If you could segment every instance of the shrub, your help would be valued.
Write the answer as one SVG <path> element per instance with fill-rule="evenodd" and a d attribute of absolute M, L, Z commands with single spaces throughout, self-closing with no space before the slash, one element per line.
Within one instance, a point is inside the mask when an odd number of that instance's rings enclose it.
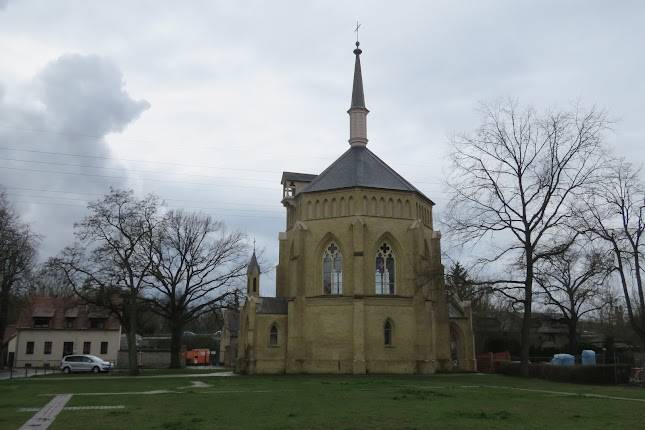
<path fill-rule="evenodd" d="M 529 377 L 549 380 L 553 381 L 586 384 L 624 384 L 628 383 L 631 370 L 631 365 L 607 365 L 585 366 L 580 365 L 568 366 L 558 366 L 545 363 L 529 363 Z M 516 362 L 500 363 L 496 368 L 497 373 L 513 376 L 521 376 L 520 363 Z"/>

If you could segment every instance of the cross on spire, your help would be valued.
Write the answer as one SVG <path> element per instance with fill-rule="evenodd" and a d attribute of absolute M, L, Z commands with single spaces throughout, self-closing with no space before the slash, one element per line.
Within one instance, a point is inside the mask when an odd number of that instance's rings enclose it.
<path fill-rule="evenodd" d="M 355 62 L 351 104 L 348 113 L 350 116 L 350 137 L 349 142 L 352 147 L 360 146 L 363 147 L 367 144 L 366 117 L 367 113 L 369 112 L 365 106 L 360 58 L 362 51 L 359 47 L 358 34 L 361 25 L 357 20 L 355 30 L 357 36 L 356 47 L 353 51 L 355 55 Z"/>

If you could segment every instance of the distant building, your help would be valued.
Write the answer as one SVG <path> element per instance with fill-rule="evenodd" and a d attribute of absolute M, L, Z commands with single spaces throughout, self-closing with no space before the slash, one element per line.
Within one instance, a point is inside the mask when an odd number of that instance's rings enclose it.
<path fill-rule="evenodd" d="M 71 354 L 91 354 L 111 362 L 116 362 L 121 330 L 119 320 L 107 310 L 86 303 L 79 298 L 57 297 L 33 297 L 20 315 L 16 327 L 14 367 L 57 367 L 62 357 Z"/>
<path fill-rule="evenodd" d="M 254 253 L 247 269 L 247 297 L 240 313 L 237 371 L 244 373 L 416 373 L 425 374 L 452 369 L 475 370 L 475 363 L 471 305 L 448 296 L 444 283 L 440 244 L 441 234 L 433 226 L 433 202 L 367 148 L 366 106 L 364 97 L 359 48 L 357 41 L 350 117 L 350 148 L 319 175 L 288 172 L 282 173 L 283 205 L 286 209 L 286 230 L 279 233 L 279 261 L 276 271 L 276 297 L 263 297 L 260 293 L 260 269 Z"/>
<path fill-rule="evenodd" d="M 159 335 L 146 336 L 136 335 L 137 360 L 139 368 L 151 368 L 156 369 L 169 368 L 171 360 L 171 336 L 168 334 L 157 334 Z M 118 364 L 119 368 L 128 368 L 129 364 L 128 343 L 126 334 L 122 334 L 120 342 L 120 348 L 118 352 Z M 180 359 L 182 366 L 185 365 L 185 356 L 184 352 L 186 348 L 185 337 L 182 341 L 182 352 Z"/>
<path fill-rule="evenodd" d="M 521 331 L 523 314 L 519 312 L 499 311 L 493 315 L 476 317 L 474 323 L 476 347 L 477 353 L 499 352 L 508 351 L 514 356 L 519 356 L 521 344 Z M 569 343 L 569 329 L 565 319 L 558 313 L 533 311 L 531 317 L 529 342 L 531 353 L 536 359 L 541 356 L 542 358 L 549 357 L 552 353 L 567 352 Z"/>

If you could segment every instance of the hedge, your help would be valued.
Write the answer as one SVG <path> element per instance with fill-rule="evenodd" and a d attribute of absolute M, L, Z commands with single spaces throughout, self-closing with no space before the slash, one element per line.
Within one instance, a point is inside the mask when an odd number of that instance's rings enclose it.
<path fill-rule="evenodd" d="M 549 380 L 553 381 L 586 384 L 628 384 L 632 365 L 615 365 L 611 364 L 590 366 L 577 365 L 571 366 L 559 366 L 546 363 L 529 363 L 529 377 Z M 522 376 L 519 362 L 504 362 L 496 366 L 496 372 L 502 374 L 513 376 Z"/>

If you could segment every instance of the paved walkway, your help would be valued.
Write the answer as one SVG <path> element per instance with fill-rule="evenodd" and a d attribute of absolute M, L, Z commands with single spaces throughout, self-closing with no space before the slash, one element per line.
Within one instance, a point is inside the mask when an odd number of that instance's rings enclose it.
<path fill-rule="evenodd" d="M 18 430 L 43 430 L 48 428 L 53 422 L 56 417 L 63 409 L 65 405 L 71 398 L 73 394 L 61 394 L 55 396 L 52 400 L 41 409 Z"/>
<path fill-rule="evenodd" d="M 105 375 L 101 376 L 97 375 L 87 376 L 71 376 L 67 377 L 63 376 L 51 377 L 38 377 L 38 381 L 49 380 L 55 381 L 68 380 L 95 380 L 103 378 L 106 380 L 131 379 L 156 379 L 179 378 L 199 378 L 222 377 L 227 377 L 238 376 L 232 372 L 215 372 L 213 373 L 181 374 L 142 375 L 136 376 L 119 376 Z"/>
<path fill-rule="evenodd" d="M 45 373 L 45 370 L 41 368 L 41 369 L 32 368 L 32 369 L 19 368 L 15 368 L 12 373 L 10 370 L 0 370 L 0 380 L 4 380 L 8 379 L 29 377 L 38 375 L 53 374 L 59 373 L 58 369 L 48 369 Z"/>

